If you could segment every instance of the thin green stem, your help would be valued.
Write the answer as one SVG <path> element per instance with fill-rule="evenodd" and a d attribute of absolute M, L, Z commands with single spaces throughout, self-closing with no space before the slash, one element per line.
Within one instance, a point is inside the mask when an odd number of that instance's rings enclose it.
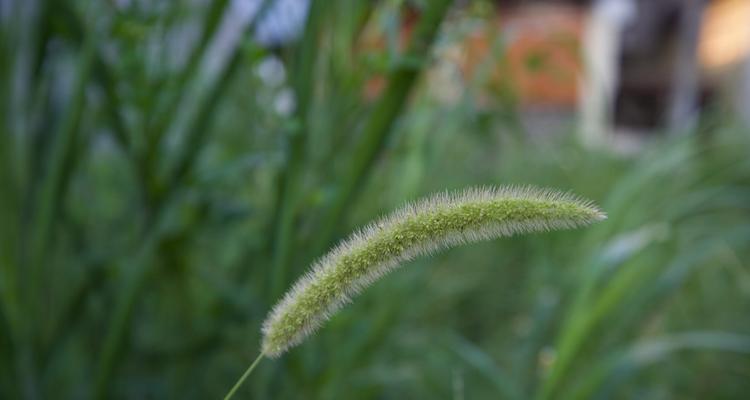
<path fill-rule="evenodd" d="M 237 391 L 242 385 L 262 359 L 264 357 L 264 353 L 261 352 L 252 364 L 248 368 L 231 389 L 224 398 L 224 400 L 228 400 L 232 398 Z"/>

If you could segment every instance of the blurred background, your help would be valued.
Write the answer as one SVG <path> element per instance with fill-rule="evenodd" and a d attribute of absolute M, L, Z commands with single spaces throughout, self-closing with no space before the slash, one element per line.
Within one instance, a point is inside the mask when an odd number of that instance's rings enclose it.
<path fill-rule="evenodd" d="M 750 389 L 750 0 L 606 0 L 580 1 L 380 0 L 0 0 L 0 399 L 201 399 L 222 397 L 259 352 L 261 322 L 272 305 L 311 262 L 352 230 L 405 203 L 433 192 L 477 185 L 530 184 L 569 190 L 599 203 L 610 219 L 586 229 L 520 237 L 467 246 L 414 262 L 381 280 L 331 320 L 317 335 L 279 359 L 261 362 L 237 398 L 272 399 L 744 399 Z"/>

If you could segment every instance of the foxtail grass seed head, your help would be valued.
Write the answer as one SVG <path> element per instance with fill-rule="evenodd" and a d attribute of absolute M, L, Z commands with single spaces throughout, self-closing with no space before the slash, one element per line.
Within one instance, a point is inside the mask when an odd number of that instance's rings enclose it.
<path fill-rule="evenodd" d="M 276 357 L 301 342 L 320 327 L 323 323 L 354 296 L 374 281 L 403 263 L 417 257 L 462 244 L 525 233 L 574 228 L 605 219 L 606 215 L 591 202 L 570 194 L 547 189 L 511 186 L 507 187 L 475 188 L 453 193 L 441 193 L 408 205 L 353 234 L 316 262 L 306 274 L 297 281 L 270 313 L 263 325 L 262 353 L 270 357 Z"/>

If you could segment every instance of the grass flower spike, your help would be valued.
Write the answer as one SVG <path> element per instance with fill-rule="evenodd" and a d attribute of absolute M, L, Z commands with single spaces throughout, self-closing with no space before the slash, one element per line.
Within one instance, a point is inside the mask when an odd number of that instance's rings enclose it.
<path fill-rule="evenodd" d="M 492 239 L 516 234 L 573 228 L 590 224 L 607 217 L 593 203 L 569 194 L 552 190 L 513 186 L 494 188 L 476 188 L 454 193 L 442 193 L 409 205 L 353 234 L 314 264 L 309 272 L 301 278 L 273 309 L 263 325 L 262 356 L 275 357 L 301 342 L 355 295 L 377 279 L 405 262 L 420 256 L 465 243 Z"/>

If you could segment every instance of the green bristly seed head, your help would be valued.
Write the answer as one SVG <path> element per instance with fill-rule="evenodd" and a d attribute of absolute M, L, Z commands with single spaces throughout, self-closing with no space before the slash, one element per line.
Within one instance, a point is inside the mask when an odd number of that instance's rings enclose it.
<path fill-rule="evenodd" d="M 521 187 L 501 187 L 497 188 L 477 188 L 451 194 L 443 193 L 409 205 L 353 234 L 313 265 L 310 271 L 300 279 L 274 308 L 264 323 L 262 353 L 270 357 L 278 356 L 302 341 L 352 297 L 372 282 L 401 264 L 418 256 L 465 243 L 525 233 L 572 228 L 589 224 L 606 218 L 605 214 L 590 202 L 565 193 L 549 190 Z"/>

